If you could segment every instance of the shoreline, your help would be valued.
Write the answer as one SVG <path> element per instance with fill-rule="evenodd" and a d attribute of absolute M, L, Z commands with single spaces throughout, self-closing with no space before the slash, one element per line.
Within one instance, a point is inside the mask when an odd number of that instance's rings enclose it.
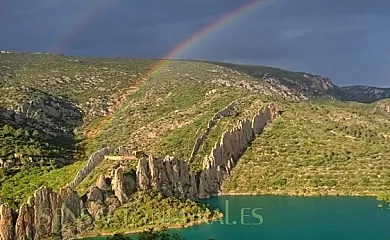
<path fill-rule="evenodd" d="M 204 199 L 199 200 L 205 200 L 210 199 L 215 197 L 234 196 L 274 196 L 297 197 L 354 197 L 358 198 L 361 197 L 370 198 L 374 198 L 378 201 L 378 195 L 373 193 L 366 192 L 364 194 L 360 192 L 350 193 L 330 192 L 322 193 L 316 192 L 312 192 L 304 194 L 298 194 L 290 192 L 277 191 L 275 192 L 264 192 L 260 193 L 252 192 L 222 192 L 216 196 L 212 196 Z M 158 231 L 164 228 L 171 229 L 183 229 L 197 225 L 205 224 L 211 220 L 203 220 L 201 221 L 197 221 L 182 225 L 177 224 L 175 225 L 155 225 L 147 226 L 141 229 L 136 229 L 128 231 L 121 233 L 126 236 L 127 235 L 141 233 L 150 228 Z M 79 240 L 102 237 L 107 237 L 112 236 L 116 233 L 103 232 L 98 235 L 91 235 L 81 236 L 73 239 Z"/>
<path fill-rule="evenodd" d="M 121 233 L 125 236 L 127 235 L 141 233 L 151 228 L 152 228 L 157 231 L 164 229 L 162 228 L 173 229 L 183 229 L 198 225 L 204 224 L 210 221 L 211 220 L 203 220 L 201 221 L 195 221 L 187 224 L 181 225 L 178 224 L 174 225 L 153 225 L 145 227 L 146 228 L 132 230 Z M 72 238 L 75 240 L 81 240 L 93 238 L 104 237 L 109 237 L 114 235 L 116 233 L 112 233 L 104 232 L 98 235 L 89 235 Z"/>
<path fill-rule="evenodd" d="M 226 192 L 219 194 L 214 197 L 233 196 L 276 196 L 297 197 L 378 197 L 378 194 L 370 193 L 364 193 L 366 194 L 358 193 L 349 194 L 341 193 L 335 193 L 331 192 L 321 193 L 309 193 L 301 194 L 281 192 L 272 193 L 272 192 L 257 193 L 249 192 L 240 193 L 234 192 Z"/>

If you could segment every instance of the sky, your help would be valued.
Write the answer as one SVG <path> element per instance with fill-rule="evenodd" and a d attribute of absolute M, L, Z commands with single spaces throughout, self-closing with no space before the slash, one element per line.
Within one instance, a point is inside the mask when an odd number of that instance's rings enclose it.
<path fill-rule="evenodd" d="M 390 87 L 390 33 L 389 29 L 390 17 L 390 0 L 265 0 L 248 11 L 196 40 L 194 44 L 178 54 L 174 58 L 220 61 L 247 64 L 273 66 L 289 70 L 307 72 L 331 78 L 335 84 L 342 86 L 349 85 L 367 85 L 385 87 Z M 152 58 L 162 58 L 188 38 L 240 7 L 253 0 L 53 0 L 1 0 L 0 5 L 0 50 L 38 52 L 54 52 L 77 56 Z"/>

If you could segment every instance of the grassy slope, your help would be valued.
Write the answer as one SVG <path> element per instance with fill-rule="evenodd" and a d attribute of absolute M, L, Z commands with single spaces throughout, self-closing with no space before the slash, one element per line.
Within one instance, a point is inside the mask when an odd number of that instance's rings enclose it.
<path fill-rule="evenodd" d="M 46 186 L 51 187 L 56 190 L 70 182 L 73 178 L 76 172 L 84 166 L 84 162 L 80 161 L 62 168 L 56 169 L 52 167 L 43 167 L 25 168 L 21 170 L 21 171 L 10 177 L 5 181 L 1 183 L 0 196 L 3 201 L 7 202 L 16 209 L 20 204 L 24 202 L 41 186 Z"/>
<path fill-rule="evenodd" d="M 0 62 L 2 66 L 9 73 L 2 80 L 1 87 L 7 90 L 0 97 L 0 104 L 7 107 L 17 105 L 22 101 L 29 98 L 24 92 L 16 92 L 12 90 L 21 86 L 29 86 L 53 95 L 65 97 L 81 105 L 84 110 L 88 109 L 88 102 L 104 103 L 104 101 L 114 98 L 115 95 L 120 95 L 126 88 L 137 76 L 141 75 L 155 62 L 154 60 L 130 59 L 102 59 L 80 58 L 67 57 L 58 55 L 20 54 L 0 54 Z M 100 109 L 98 105 L 94 105 L 93 107 Z"/>
<path fill-rule="evenodd" d="M 388 158 L 389 141 L 376 136 L 380 133 L 388 134 L 389 120 L 383 115 L 372 115 L 373 106 L 359 104 L 335 102 L 301 103 L 288 103 L 281 100 L 276 100 L 285 112 L 248 151 L 240 162 L 233 176 L 225 186 L 225 190 L 230 192 L 312 194 L 325 193 L 348 193 L 371 194 L 388 190 Z M 194 170 L 199 169 L 202 158 L 208 153 L 224 131 L 230 129 L 237 120 L 251 115 L 265 103 L 272 100 L 262 95 L 235 88 L 216 85 L 209 82 L 218 79 L 246 79 L 253 81 L 251 77 L 229 71 L 210 63 L 174 61 L 152 76 L 140 86 L 140 90 L 127 99 L 93 141 L 87 143 L 87 153 L 106 145 L 115 146 L 126 145 L 161 156 L 168 154 L 186 158 L 190 155 L 194 141 L 205 128 L 211 116 L 235 99 L 240 99 L 239 111 L 243 113 L 235 117 L 222 118 L 200 150 L 200 154 L 191 165 Z M 1 63 L 11 68 L 7 68 L 17 85 L 29 85 L 54 94 L 63 94 L 84 107 L 88 103 L 98 103 L 119 95 L 134 80 L 134 76 L 140 76 L 153 61 L 145 60 L 107 59 L 79 59 L 48 55 L 0 55 Z M 73 165 L 52 171 L 48 168 L 36 169 L 27 169 L 3 182 L 0 191 L 0 197 L 10 201 L 22 201 L 34 191 L 36 187 L 43 184 L 58 188 L 71 180 L 78 169 L 83 166 L 83 162 L 77 162 Z M 98 174 L 106 172 L 117 163 L 105 162 L 78 188 L 83 193 L 95 180 Z M 1 99 L 2 106 L 12 106 L 12 99 L 24 99 L 12 95 L 12 90 L 8 96 Z M 356 133 L 356 129 L 363 133 L 364 137 Z M 99 121 L 96 117 L 92 127 Z"/>
<path fill-rule="evenodd" d="M 329 102 L 304 102 L 297 104 L 280 104 L 284 114 L 269 127 L 262 136 L 256 140 L 240 161 L 232 176 L 223 188 L 226 193 L 243 193 L 317 195 L 337 194 L 346 195 L 373 195 L 383 192 L 389 191 L 390 178 L 390 139 L 382 137 L 389 134 L 390 121 L 388 117 L 373 114 L 374 106 L 355 103 Z"/>
<path fill-rule="evenodd" d="M 88 128 L 91 119 L 98 123 L 101 114 L 111 104 L 116 97 L 121 95 L 126 89 L 137 77 L 142 75 L 156 60 L 114 59 L 96 59 L 67 57 L 56 55 L 16 53 L 18 54 L 0 54 L 0 86 L 2 94 L 0 96 L 0 107 L 15 108 L 23 102 L 37 98 L 41 91 L 57 96 L 62 96 L 79 105 L 86 114 L 84 118 L 85 124 L 84 128 Z M 25 166 L 16 171 L 0 172 L 1 183 L 0 188 L 0 198 L 15 206 L 22 202 L 43 184 L 57 189 L 69 182 L 84 164 L 77 162 L 73 165 L 50 172 L 55 166 L 37 166 L 33 167 Z M 28 146 L 30 152 L 40 152 L 46 154 L 47 151 L 42 151 L 38 143 L 46 141 L 36 139 L 33 145 L 30 138 L 25 138 L 25 145 L 22 138 L 12 140 L 9 136 L 8 139 L 2 139 L 2 143 L 7 143 L 11 141 L 11 144 L 0 146 L 0 151 L 9 154 L 18 150 L 18 146 Z M 76 154 L 75 161 L 87 159 L 84 153 Z M 68 149 L 75 149 L 77 146 L 62 146 Z M 80 130 L 77 139 L 82 139 Z"/>
<path fill-rule="evenodd" d="M 251 114 L 262 106 L 262 100 L 267 99 L 258 94 L 248 92 L 244 90 L 210 84 L 210 81 L 216 78 L 227 78 L 226 73 L 221 70 L 216 73 L 209 73 L 206 69 L 218 69 L 215 65 L 202 63 L 172 62 L 162 71 L 145 82 L 137 93 L 129 97 L 105 128 L 98 135 L 90 147 L 94 149 L 109 145 L 117 147 L 123 145 L 128 146 L 161 156 L 170 155 L 185 158 L 189 157 L 196 138 L 205 130 L 208 122 L 214 114 L 226 106 L 234 100 L 239 99 L 240 103 L 238 107 L 243 113 L 237 116 L 223 119 L 224 125 L 219 125 L 212 133 L 209 140 L 202 149 L 198 158 L 194 163 L 194 168 L 199 169 L 202 157 L 209 153 L 214 143 L 221 135 L 224 130 L 228 130 L 237 120 Z"/>
<path fill-rule="evenodd" d="M 241 99 L 238 107 L 243 113 L 235 117 L 223 119 L 201 149 L 200 155 L 192 165 L 195 169 L 199 169 L 203 156 L 209 153 L 212 147 L 223 131 L 228 129 L 239 119 L 252 114 L 264 104 L 257 94 L 238 89 L 210 84 L 210 81 L 217 79 L 253 79 L 247 76 L 232 73 L 213 64 L 202 63 L 198 62 L 174 61 L 156 73 L 141 85 L 139 91 L 130 96 L 121 106 L 93 140 L 86 142 L 85 150 L 87 155 L 103 146 L 112 146 L 117 147 L 123 145 L 132 146 L 141 150 L 161 156 L 168 154 L 186 158 L 190 155 L 194 141 L 205 128 L 212 115 L 236 99 Z M 49 55 L 1 55 L 3 63 L 10 67 L 15 74 L 13 81 L 22 86 L 30 86 L 55 94 L 63 93 L 67 97 L 81 105 L 91 102 L 95 99 L 113 98 L 123 92 L 125 87 L 133 81 L 133 77 L 126 78 L 105 76 L 104 72 L 111 72 L 120 69 L 128 69 L 127 75 L 141 75 L 151 61 L 143 60 L 138 61 L 117 59 L 80 59 Z M 51 177 L 47 177 L 49 168 L 27 168 L 4 181 L 0 190 L 1 197 L 10 202 L 14 201 L 17 204 L 31 195 L 37 186 L 44 184 L 55 188 L 59 188 L 71 180 L 76 172 L 82 167 L 84 163 L 76 162 L 75 164 L 63 169 L 58 169 L 52 175 L 62 180 L 52 181 Z M 106 172 L 113 168 L 116 163 L 107 162 L 97 169 L 79 188 L 81 193 L 85 193 L 86 189 L 93 183 L 98 175 Z M 10 91 L 8 97 L 3 99 L 17 99 L 22 100 L 31 97 L 26 94 L 20 97 L 12 96 Z M 98 117 L 89 124 L 84 126 L 88 129 L 96 127 L 100 121 Z M 83 82 L 90 82 L 92 78 L 99 81 L 93 81 L 92 87 L 83 88 Z M 56 85 L 46 85 L 54 80 L 63 82 Z M 107 87 L 107 91 L 98 91 L 101 86 Z M 1 104 L 8 107 L 7 101 L 3 100 Z M 120 81 L 119 85 L 113 83 L 114 79 Z M 11 191 L 13 185 L 18 191 Z M 82 75 L 81 79 L 77 79 L 76 75 Z M 83 156 L 74 160 L 84 160 Z"/>

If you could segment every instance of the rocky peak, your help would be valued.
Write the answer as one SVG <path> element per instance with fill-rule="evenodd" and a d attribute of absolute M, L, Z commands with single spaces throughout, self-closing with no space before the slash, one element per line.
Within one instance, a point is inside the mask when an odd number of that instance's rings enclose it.
<path fill-rule="evenodd" d="M 14 238 L 14 231 L 13 220 L 12 211 L 10 207 L 6 204 L 2 204 L 1 206 L 0 204 L 0 239 L 3 240 L 13 240 Z"/>
<path fill-rule="evenodd" d="M 122 167 L 118 167 L 114 172 L 113 178 L 111 182 L 112 186 L 112 190 L 113 190 L 115 195 L 122 204 L 126 202 L 131 194 L 133 194 L 135 190 L 136 186 L 135 181 L 131 175 L 125 175 L 125 169 Z"/>

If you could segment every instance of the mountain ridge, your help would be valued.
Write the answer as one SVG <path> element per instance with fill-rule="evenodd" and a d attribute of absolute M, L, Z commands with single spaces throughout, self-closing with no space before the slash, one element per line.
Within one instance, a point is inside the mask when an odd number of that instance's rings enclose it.
<path fill-rule="evenodd" d="M 259 66 L 250 66 L 198 61 L 103 58 L 81 58 L 47 54 L 6 53 L 0 55 L 1 82 L 0 111 L 0 164 L 0 196 L 4 213 L 0 218 L 7 218 L 34 194 L 43 195 L 34 205 L 40 207 L 52 203 L 56 206 L 57 193 L 65 194 L 63 201 L 80 216 L 69 230 L 71 234 L 82 233 L 76 225 L 80 223 L 90 230 L 110 232 L 124 225 L 111 226 L 104 221 L 111 216 L 121 216 L 129 198 L 149 207 L 163 198 L 169 203 L 171 190 L 179 192 L 200 187 L 204 197 L 221 194 L 275 194 L 309 196 L 338 195 L 377 196 L 389 196 L 390 158 L 390 99 L 386 98 L 387 89 L 360 87 L 345 88 L 334 85 L 330 79 L 315 75 Z M 273 102 L 278 106 L 277 117 L 265 127 L 268 113 L 277 111 L 258 111 Z M 137 221 L 135 226 L 125 226 L 133 231 L 143 227 L 148 219 L 130 210 Z M 192 206 L 193 212 L 203 209 L 206 217 L 209 210 L 193 205 L 190 200 L 176 199 L 177 203 L 184 208 Z M 26 215 L 31 215 L 32 201 L 20 207 Z M 143 188 L 148 192 L 158 191 L 150 197 L 137 193 Z M 56 130 L 57 135 L 45 136 L 45 130 Z M 154 74 L 144 75 L 156 66 L 161 66 Z M 6 228 L 12 233 L 13 224 L 8 220 Z M 58 141 L 61 135 L 68 137 L 70 141 Z M 109 155 L 101 154 L 104 149 L 111 149 Z M 54 226 L 47 234 L 57 234 Z M 190 170 L 194 174 L 191 178 L 185 177 Z M 82 205 L 75 195 L 86 200 Z M 52 147 L 50 152 L 45 152 L 45 146 Z M 64 185 L 73 188 L 64 191 Z M 39 123 L 36 128 L 30 121 Z M 192 221 L 187 214 L 185 221 Z M 134 184 L 137 178 L 142 184 Z M 39 218 L 32 222 L 42 223 Z M 134 159 L 143 158 L 137 163 Z M 349 99 L 361 101 L 343 101 Z M 65 116 L 67 120 L 59 121 Z"/>

